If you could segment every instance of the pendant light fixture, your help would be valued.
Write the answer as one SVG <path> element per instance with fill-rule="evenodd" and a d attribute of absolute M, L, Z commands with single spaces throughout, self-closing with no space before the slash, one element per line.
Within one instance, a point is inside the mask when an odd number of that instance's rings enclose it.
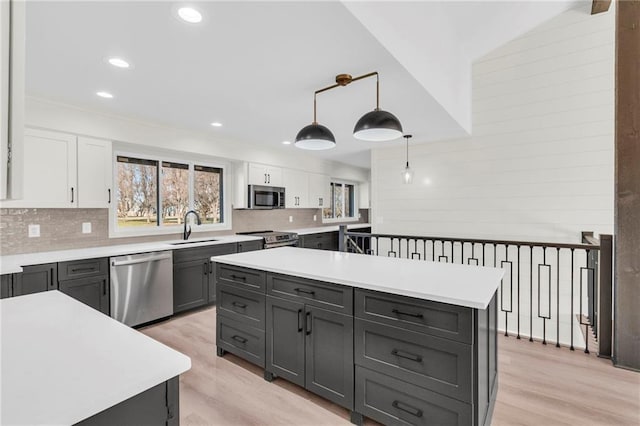
<path fill-rule="evenodd" d="M 409 139 L 413 136 L 409 134 L 408 135 L 404 135 L 404 138 L 406 138 L 406 164 L 404 169 L 402 172 L 402 179 L 405 184 L 411 184 L 413 181 L 414 171 L 410 168 L 409 163 L 409 154 L 408 147 Z"/>
<path fill-rule="evenodd" d="M 336 144 L 334 136 L 328 128 L 317 123 L 316 118 L 316 95 L 339 86 L 345 86 L 355 81 L 374 76 L 376 77 L 376 108 L 359 119 L 354 128 L 353 134 L 355 138 L 367 141 L 387 141 L 399 138 L 402 134 L 402 126 L 399 120 L 392 113 L 379 109 L 379 73 L 373 72 L 353 78 L 350 74 L 340 74 L 335 78 L 336 84 L 317 90 L 314 94 L 314 119 L 312 123 L 301 130 L 296 136 L 295 145 L 300 148 L 305 149 L 316 150 L 333 148 Z"/>

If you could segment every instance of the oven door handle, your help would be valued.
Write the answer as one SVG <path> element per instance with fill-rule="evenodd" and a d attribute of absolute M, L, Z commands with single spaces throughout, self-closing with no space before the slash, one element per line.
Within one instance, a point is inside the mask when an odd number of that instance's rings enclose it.
<path fill-rule="evenodd" d="M 275 248 L 289 246 L 297 246 L 298 244 L 298 240 L 293 240 L 291 241 L 283 242 L 279 243 L 265 244 L 265 249 L 271 248 Z"/>

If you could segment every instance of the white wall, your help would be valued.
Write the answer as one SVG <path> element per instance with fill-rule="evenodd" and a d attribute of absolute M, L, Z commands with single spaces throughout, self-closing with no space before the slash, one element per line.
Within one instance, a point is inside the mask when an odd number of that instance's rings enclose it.
<path fill-rule="evenodd" d="M 369 180 L 369 170 L 317 158 L 310 153 L 291 146 L 278 146 L 271 149 L 230 140 L 215 136 L 215 129 L 211 134 L 197 133 L 175 128 L 167 127 L 157 123 L 143 122 L 130 118 L 93 111 L 74 106 L 28 96 L 26 100 L 25 125 L 33 127 L 107 139 L 114 141 L 182 152 L 226 158 L 226 159 L 256 162 L 326 174 L 333 177 L 365 182 Z"/>
<path fill-rule="evenodd" d="M 417 173 L 413 185 L 403 185 L 399 177 L 405 161 L 404 140 L 394 148 L 373 150 L 372 155 L 372 221 L 375 232 L 402 234 L 572 242 L 580 242 L 580 232 L 613 233 L 614 149 L 614 8 L 608 12 L 593 16 L 578 10 L 568 11 L 490 53 L 473 65 L 473 133 L 471 137 L 419 145 L 421 135 L 415 135 L 410 146 L 410 163 Z"/>

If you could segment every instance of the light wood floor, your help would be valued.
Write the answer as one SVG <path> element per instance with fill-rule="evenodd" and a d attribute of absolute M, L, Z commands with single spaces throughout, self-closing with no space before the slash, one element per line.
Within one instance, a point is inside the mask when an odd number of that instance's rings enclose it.
<path fill-rule="evenodd" d="M 565 348 L 555 348 L 499 335 L 499 389 L 492 425 L 640 425 L 640 374 L 612 367 L 608 360 L 600 359 L 594 354 L 587 355 L 580 351 L 572 352 Z M 280 378 L 269 384 L 262 378 L 262 370 L 230 354 L 222 358 L 215 356 L 215 307 L 172 318 L 168 321 L 142 329 L 144 333 L 191 357 L 192 369 L 180 377 L 180 416 L 182 426 L 202 425 L 349 425 L 349 412 Z"/>

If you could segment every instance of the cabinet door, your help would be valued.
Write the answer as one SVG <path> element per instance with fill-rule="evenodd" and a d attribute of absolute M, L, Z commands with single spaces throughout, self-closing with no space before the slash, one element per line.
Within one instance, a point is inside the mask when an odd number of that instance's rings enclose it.
<path fill-rule="evenodd" d="M 76 177 L 77 173 L 76 156 L 76 137 L 68 134 L 27 129 L 24 138 L 24 196 L 19 205 L 26 207 L 54 208 L 67 207 L 76 207 L 78 202 L 78 195 Z"/>
<path fill-rule="evenodd" d="M 306 306 L 306 348 L 305 387 L 309 390 L 338 404 L 351 409 L 353 408 L 353 391 L 354 381 L 353 358 L 353 317 L 315 307 Z"/>
<path fill-rule="evenodd" d="M 106 276 L 99 276 L 95 277 L 85 278 L 80 279 L 59 281 L 59 290 L 64 293 L 107 315 L 110 315 L 108 280 Z"/>
<path fill-rule="evenodd" d="M 237 243 L 238 251 L 238 253 L 246 252 L 251 251 L 262 250 L 264 245 L 264 244 L 262 240 L 257 240 L 259 241 L 249 241 L 241 242 Z"/>
<path fill-rule="evenodd" d="M 12 296 L 12 275 L 10 274 L 0 275 L 0 299 L 2 299 L 7 298 Z"/>
<path fill-rule="evenodd" d="M 308 208 L 325 208 L 330 206 L 330 180 L 328 176 L 314 173 L 308 173 Z"/>
<path fill-rule="evenodd" d="M 304 304 L 267 296 L 266 301 L 266 370 L 299 385 L 304 387 L 305 377 L 304 373 L 305 363 L 305 327 Z"/>
<path fill-rule="evenodd" d="M 14 283 L 13 288 L 13 296 L 18 296 L 46 291 L 50 290 L 54 290 L 58 288 L 57 273 L 57 264 L 52 264 L 35 265 L 23 267 L 23 272 L 14 275 L 13 278 Z"/>
<path fill-rule="evenodd" d="M 248 183 L 256 185 L 279 186 L 283 186 L 282 168 L 281 168 L 255 163 L 249 163 L 248 170 Z"/>
<path fill-rule="evenodd" d="M 308 174 L 305 172 L 289 169 L 283 169 L 283 176 L 284 186 L 286 190 L 285 203 L 286 201 L 285 208 L 308 208 Z"/>
<path fill-rule="evenodd" d="M 209 261 L 204 259 L 185 262 L 174 263 L 173 270 L 173 289 L 174 313 L 176 313 L 204 305 L 208 302 L 209 266 Z"/>
<path fill-rule="evenodd" d="M 108 208 L 111 202 L 113 196 L 111 188 L 112 182 L 112 154 L 110 141 L 95 139 L 84 137 L 78 137 L 77 146 L 77 155 L 78 161 L 77 175 L 78 183 L 78 206 L 81 208 Z"/>

